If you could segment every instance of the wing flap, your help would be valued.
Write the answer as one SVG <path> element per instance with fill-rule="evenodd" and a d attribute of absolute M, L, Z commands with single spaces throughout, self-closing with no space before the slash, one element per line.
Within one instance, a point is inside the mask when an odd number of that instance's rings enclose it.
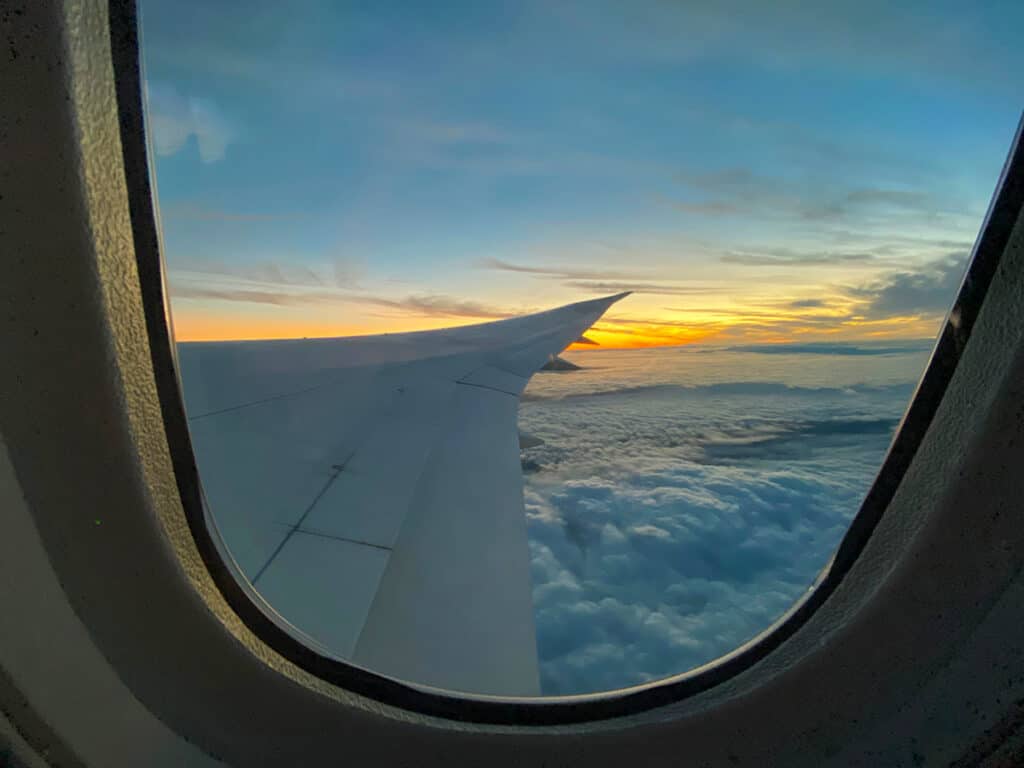
<path fill-rule="evenodd" d="M 416 503 L 410 508 L 356 647 L 353 661 L 367 668 L 428 685 L 469 692 L 527 696 L 540 694 L 527 540 L 516 425 L 518 397 L 479 387 L 459 386 L 452 425 L 431 456 L 416 489 Z"/>

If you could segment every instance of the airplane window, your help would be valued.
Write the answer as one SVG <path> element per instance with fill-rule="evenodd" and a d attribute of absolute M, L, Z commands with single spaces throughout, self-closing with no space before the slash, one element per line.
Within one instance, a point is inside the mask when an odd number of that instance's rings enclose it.
<path fill-rule="evenodd" d="M 454 692 L 533 697 L 610 691 L 668 678 L 710 663 L 762 633 L 801 599 L 828 564 L 880 468 L 960 282 L 1017 119 L 1023 53 L 1014 36 L 1024 13 L 979 3 L 936 10 L 930 3 L 832 5 L 818 13 L 757 3 L 504 3 L 356 4 L 327 2 L 222 4 L 144 0 L 142 7 L 148 138 L 155 161 L 166 274 L 189 428 L 209 513 L 237 571 L 294 635 L 319 653 L 400 681 Z"/>

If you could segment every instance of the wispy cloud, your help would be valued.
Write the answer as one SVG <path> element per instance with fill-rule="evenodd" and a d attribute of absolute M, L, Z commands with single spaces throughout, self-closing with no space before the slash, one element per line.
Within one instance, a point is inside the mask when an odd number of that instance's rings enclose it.
<path fill-rule="evenodd" d="M 337 255 L 319 262 L 312 262 L 300 260 L 247 260 L 238 262 L 204 257 L 177 256 L 169 263 L 172 278 L 181 283 L 199 283 L 208 286 L 210 281 L 227 282 L 233 287 L 247 289 L 254 286 L 277 288 L 288 286 L 334 287 L 346 290 L 359 289 L 366 274 L 366 267 L 360 259 L 342 255 Z"/>
<path fill-rule="evenodd" d="M 747 250 L 732 250 L 720 256 L 720 262 L 749 266 L 793 266 L 798 267 L 824 265 L 872 265 L 876 260 L 875 254 L 860 252 L 797 251 L 792 249 L 775 247 L 757 251 Z"/>
<path fill-rule="evenodd" d="M 901 217 L 931 218 L 943 214 L 965 214 L 959 206 L 937 199 L 932 193 L 911 188 L 857 185 L 824 177 L 811 181 L 763 175 L 746 168 L 728 168 L 716 171 L 699 173 L 683 171 L 676 174 L 675 179 L 702 199 L 692 200 L 671 200 L 671 204 L 679 211 L 709 216 L 780 218 L 806 222 L 824 222 Z"/>
<path fill-rule="evenodd" d="M 309 286 L 316 287 L 331 284 L 318 270 L 304 263 L 281 261 L 248 261 L 237 263 L 219 259 L 188 257 L 176 257 L 170 265 L 172 280 L 176 277 L 191 282 L 199 282 L 205 276 L 216 279 L 245 283 L 253 283 L 265 286 Z"/>
<path fill-rule="evenodd" d="M 514 263 L 495 258 L 486 258 L 478 261 L 477 266 L 489 269 L 554 278 L 561 280 L 625 280 L 648 279 L 652 276 L 649 272 L 594 269 L 562 265 L 541 266 L 529 264 Z"/>
<path fill-rule="evenodd" d="M 817 342 L 809 343 L 791 343 L 761 344 L 727 347 L 731 351 L 765 354 L 833 355 L 840 356 L 869 356 L 910 354 L 929 350 L 934 343 L 930 338 L 925 340 L 917 340 L 911 343 L 891 344 L 869 346 L 862 344 Z"/>
<path fill-rule="evenodd" d="M 704 294 L 721 290 L 721 286 L 702 284 L 679 285 L 679 281 L 659 280 L 657 274 L 651 271 L 630 271 L 595 269 L 562 265 L 541 266 L 508 262 L 498 259 L 491 258 L 478 261 L 477 265 L 484 268 L 529 275 L 559 282 L 562 286 L 597 294 L 608 294 L 626 292 L 667 295 L 685 295 Z"/>
<path fill-rule="evenodd" d="M 930 209 L 935 202 L 930 195 L 921 191 L 878 188 L 867 187 L 854 189 L 846 193 L 841 200 L 847 205 L 871 205 L 878 204 L 914 210 Z"/>
<path fill-rule="evenodd" d="M 765 309 L 750 306 L 742 305 L 730 307 L 711 307 L 701 306 L 696 308 L 688 307 L 666 306 L 663 310 L 687 316 L 696 315 L 701 317 L 718 316 L 726 320 L 734 320 L 738 318 L 755 318 L 769 320 L 777 320 L 781 317 L 779 310 Z"/>
<path fill-rule="evenodd" d="M 196 97 L 184 97 L 173 86 L 156 82 L 147 82 L 148 126 L 158 155 L 172 155 L 180 151 L 191 137 L 196 138 L 200 159 L 205 163 L 212 163 L 222 159 L 228 145 L 233 138 L 233 133 L 226 120 L 212 101 Z"/>
<path fill-rule="evenodd" d="M 565 286 L 600 294 L 606 294 L 625 292 L 641 293 L 663 295 L 695 295 L 719 292 L 722 288 L 709 286 L 681 286 L 668 283 L 651 282 L 647 283 L 573 280 L 561 283 Z"/>
<path fill-rule="evenodd" d="M 393 309 L 404 313 L 426 317 L 475 318 L 486 319 L 502 319 L 517 313 L 478 302 L 457 299 L 449 296 L 432 294 L 410 295 L 400 299 L 392 299 L 380 297 L 354 297 L 354 301 Z"/>
<path fill-rule="evenodd" d="M 232 287 L 213 287 L 186 283 L 182 284 L 172 280 L 170 284 L 170 293 L 173 300 L 206 300 L 260 304 L 266 304 L 278 306 L 303 306 L 313 304 L 331 304 L 349 301 L 351 297 L 329 291 L 301 291 Z"/>
<path fill-rule="evenodd" d="M 499 319 L 516 314 L 505 309 L 478 302 L 463 300 L 440 294 L 416 294 L 398 298 L 376 295 L 328 290 L 308 290 L 297 287 L 282 286 L 278 288 L 215 287 L 171 281 L 170 293 L 174 300 L 192 300 L 237 302 L 278 306 L 341 305 L 352 304 L 385 308 L 403 315 L 418 317 L 444 318 Z"/>

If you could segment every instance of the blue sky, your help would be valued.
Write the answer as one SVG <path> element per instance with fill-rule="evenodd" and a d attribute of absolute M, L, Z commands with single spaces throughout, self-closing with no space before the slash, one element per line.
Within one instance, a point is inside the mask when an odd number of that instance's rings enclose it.
<path fill-rule="evenodd" d="M 207 3 L 145 0 L 142 5 L 149 114 L 176 325 L 181 338 L 350 334 L 453 325 L 549 306 L 631 287 L 641 289 L 610 316 L 602 343 L 628 345 L 617 329 L 642 329 L 653 342 L 821 340 L 930 335 L 940 319 L 973 241 L 1019 117 L 1024 54 L 1013 34 L 1024 22 L 1020 3 L 834 3 L 812 8 L 800 3 L 332 3 Z M 872 299 L 900 282 L 924 289 L 903 315 L 874 313 Z"/>

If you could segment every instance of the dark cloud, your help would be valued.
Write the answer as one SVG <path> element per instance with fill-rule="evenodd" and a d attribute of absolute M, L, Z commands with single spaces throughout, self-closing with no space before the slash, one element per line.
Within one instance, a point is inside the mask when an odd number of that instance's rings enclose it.
<path fill-rule="evenodd" d="M 849 289 L 850 296 L 866 302 L 859 312 L 867 319 L 937 315 L 944 313 L 951 307 L 961 280 L 967 259 L 967 253 L 956 253 L 928 264 L 916 271 L 907 271 L 895 273 L 868 285 Z"/>

